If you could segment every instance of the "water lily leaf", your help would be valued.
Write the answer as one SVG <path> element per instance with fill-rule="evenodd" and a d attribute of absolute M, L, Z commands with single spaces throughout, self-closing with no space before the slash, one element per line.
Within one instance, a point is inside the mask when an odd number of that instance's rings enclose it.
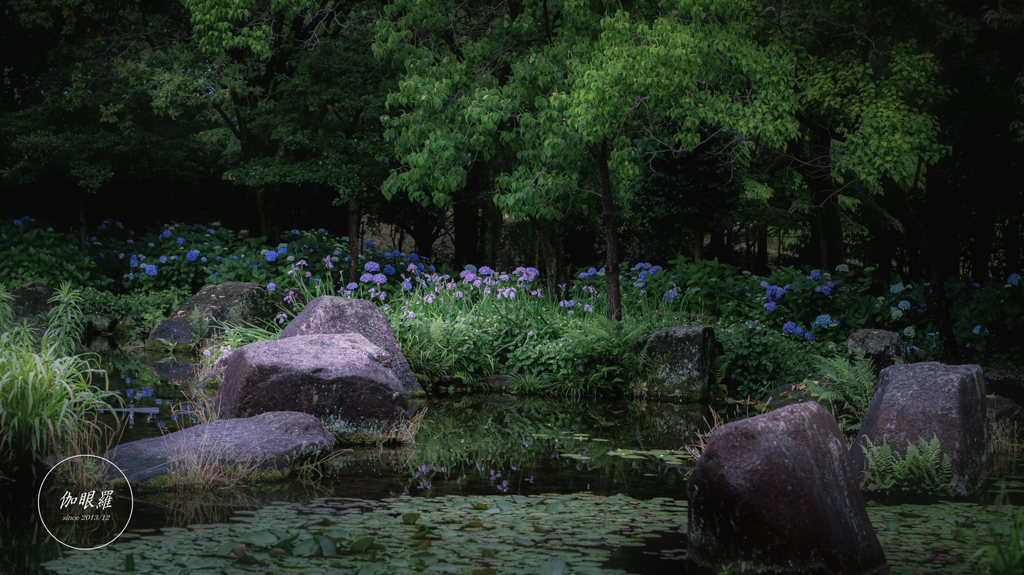
<path fill-rule="evenodd" d="M 420 518 L 421 514 L 419 513 L 406 513 L 402 515 L 402 522 L 408 525 L 412 525 L 416 523 L 416 521 Z"/>
<path fill-rule="evenodd" d="M 489 504 L 483 503 L 472 503 L 472 507 L 475 509 L 482 510 L 486 510 L 490 508 Z"/>
<path fill-rule="evenodd" d="M 554 530 L 545 527 L 539 522 L 535 522 L 532 523 L 534 531 L 542 533 L 549 533 Z"/>
<path fill-rule="evenodd" d="M 278 557 L 285 556 L 288 554 L 283 548 L 274 547 L 267 552 L 272 556 Z"/>
<path fill-rule="evenodd" d="M 323 532 L 324 535 L 332 539 L 336 543 L 337 543 L 343 540 L 347 542 L 351 540 L 352 538 L 348 531 L 340 527 L 334 527 Z M 292 537 L 298 537 L 296 535 Z"/>
<path fill-rule="evenodd" d="M 900 527 L 900 522 L 893 520 L 891 520 L 886 523 L 886 529 L 891 532 L 897 532 Z"/>
<path fill-rule="evenodd" d="M 135 560 L 133 554 L 126 554 L 124 560 L 124 572 L 135 572 Z"/>
<path fill-rule="evenodd" d="M 526 504 L 527 500 L 526 498 L 518 495 L 514 495 L 512 498 L 515 503 L 519 505 L 523 505 Z"/>
<path fill-rule="evenodd" d="M 357 575 L 376 575 L 382 572 L 384 568 L 383 564 L 379 563 L 368 563 L 359 570 Z"/>
<path fill-rule="evenodd" d="M 269 545 L 271 547 L 276 547 L 286 549 L 291 546 L 291 545 L 301 534 L 301 532 L 298 532 L 291 535 L 289 535 L 278 540 Z"/>
<path fill-rule="evenodd" d="M 364 537 L 352 543 L 351 550 L 356 553 L 363 553 L 374 543 L 375 539 L 374 537 Z"/>
<path fill-rule="evenodd" d="M 493 569 L 489 568 L 484 568 L 480 569 L 474 569 L 471 573 L 471 575 L 498 575 L 498 572 Z"/>
<path fill-rule="evenodd" d="M 539 572 L 540 575 L 561 575 L 565 568 L 566 564 L 564 560 L 556 557 L 552 557 L 545 561 L 541 566 Z"/>
<path fill-rule="evenodd" d="M 216 549 L 215 554 L 219 556 L 224 556 L 228 555 L 232 553 L 232 549 L 236 546 L 236 542 L 225 542 Z"/>
<path fill-rule="evenodd" d="M 281 537 L 276 536 L 268 531 L 257 531 L 259 532 L 250 533 L 245 537 L 245 542 L 258 547 L 266 547 L 277 544 Z"/>
<path fill-rule="evenodd" d="M 320 551 L 320 545 L 314 538 L 310 537 L 309 539 L 305 539 L 297 543 L 292 550 L 293 554 L 297 556 L 308 557 L 315 555 L 316 553 Z"/>
<path fill-rule="evenodd" d="M 486 558 L 495 558 L 496 554 L 496 550 L 492 548 L 481 548 L 481 557 Z"/>
<path fill-rule="evenodd" d="M 502 510 L 498 507 L 497 507 L 486 510 L 484 513 L 489 515 L 501 513 Z"/>
<path fill-rule="evenodd" d="M 474 520 L 476 521 L 471 521 L 464 526 L 464 528 L 477 528 L 486 529 L 482 523 L 483 522 L 479 521 Z"/>
<path fill-rule="evenodd" d="M 548 513 L 553 514 L 557 513 L 564 508 L 564 504 L 557 500 L 551 500 L 546 506 L 544 511 Z"/>
<path fill-rule="evenodd" d="M 532 546 L 536 543 L 532 540 L 527 539 L 523 538 L 517 537 L 512 540 L 518 545 L 523 546 Z"/>
<path fill-rule="evenodd" d="M 439 572 L 458 573 L 462 570 L 460 568 L 454 565 L 438 563 L 430 566 L 425 569 L 425 571 L 430 572 Z"/>
<path fill-rule="evenodd" d="M 334 555 L 336 551 L 335 543 L 329 538 L 319 534 L 313 536 L 320 545 L 321 551 L 324 556 Z"/>
<path fill-rule="evenodd" d="M 494 504 L 503 511 L 512 511 L 516 509 L 515 505 L 508 501 L 503 500 L 499 500 Z"/>

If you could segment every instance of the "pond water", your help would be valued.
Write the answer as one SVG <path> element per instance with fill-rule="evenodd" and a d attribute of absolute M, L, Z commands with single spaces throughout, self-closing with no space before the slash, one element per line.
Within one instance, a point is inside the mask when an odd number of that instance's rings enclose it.
<path fill-rule="evenodd" d="M 686 473 L 691 465 L 677 450 L 707 429 L 708 406 L 617 401 L 573 403 L 548 399 L 494 395 L 433 398 L 424 402 L 425 418 L 413 444 L 396 447 L 352 447 L 330 460 L 325 475 L 212 493 L 136 492 L 129 529 L 114 543 L 98 551 L 69 551 L 47 535 L 35 511 L 35 494 L 7 495 L 0 510 L 0 573 L 122 573 L 130 554 L 137 573 L 209 573 L 234 570 L 258 572 L 405 573 L 419 570 L 465 573 L 686 573 Z M 970 573 L 981 558 L 973 556 L 1006 521 L 1007 508 L 984 501 L 870 505 L 869 511 L 894 573 Z M 194 380 L 187 361 L 156 364 L 114 353 L 105 359 L 110 388 L 125 398 L 121 442 L 156 436 L 194 423 L 184 398 Z M 311 557 L 275 557 L 270 549 L 291 537 L 295 555 L 308 551 Z M 230 548 L 244 542 L 249 550 L 236 560 Z M 1011 479 L 1009 491 L 1012 498 L 1024 479 Z"/>

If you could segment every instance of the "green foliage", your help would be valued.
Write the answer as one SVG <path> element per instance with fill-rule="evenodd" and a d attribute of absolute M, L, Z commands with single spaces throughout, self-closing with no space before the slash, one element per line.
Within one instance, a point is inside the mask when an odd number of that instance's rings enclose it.
<path fill-rule="evenodd" d="M 188 289 L 178 288 L 170 288 L 165 290 L 149 293 L 139 290 L 126 294 L 118 294 L 90 289 L 83 290 L 81 296 L 81 306 L 84 314 L 107 313 L 114 315 L 118 320 L 118 337 L 130 341 L 145 341 L 149 332 L 156 323 L 171 316 L 182 304 L 190 299 L 193 294 Z"/>
<path fill-rule="evenodd" d="M 723 320 L 714 326 L 716 337 L 723 346 L 723 360 L 727 366 L 725 382 L 732 396 L 740 398 L 759 398 L 775 387 L 804 379 L 810 372 L 814 356 L 826 349 L 823 344 L 802 341 L 785 335 L 781 330 L 771 328 L 749 321 L 745 323 Z"/>
<path fill-rule="evenodd" d="M 932 441 L 927 441 L 920 437 L 919 447 L 908 441 L 905 456 L 895 451 L 883 440 L 882 446 L 875 446 L 865 437 L 866 445 L 860 445 L 869 464 L 866 473 L 868 482 L 867 489 L 886 495 L 914 494 L 933 495 L 947 495 L 952 487 L 952 469 L 948 455 L 942 452 L 938 437 L 933 435 Z"/>
<path fill-rule="evenodd" d="M 829 409 L 846 432 L 857 430 L 870 402 L 874 395 L 876 378 L 874 374 L 872 360 L 864 357 L 864 350 L 856 349 L 853 363 L 844 355 L 829 357 L 816 356 L 812 358 L 818 379 L 805 380 L 808 392 L 820 403 Z"/>
<path fill-rule="evenodd" d="M 1014 575 L 1024 572 L 1024 510 L 1018 509 L 1016 513 L 1010 517 L 1008 521 L 989 524 L 989 531 L 994 543 L 988 549 L 989 563 L 988 568 L 990 575 Z"/>
<path fill-rule="evenodd" d="M 74 235 L 59 231 L 26 217 L 16 220 L 16 226 L 9 219 L 0 223 L 0 273 L 12 286 L 35 280 L 41 280 L 53 285 L 63 282 L 70 282 L 77 286 L 105 287 L 113 283 L 112 279 L 99 272 L 98 267 L 93 258 L 77 249 L 78 242 Z"/>
<path fill-rule="evenodd" d="M 57 454 L 64 441 L 79 437 L 83 431 L 95 435 L 105 427 L 98 419 L 97 409 L 109 409 L 108 403 L 120 397 L 114 393 L 99 390 L 91 384 L 94 376 L 106 374 L 94 368 L 88 359 L 63 354 L 74 349 L 76 332 L 80 327 L 77 309 L 77 294 L 66 285 L 53 297 L 57 305 L 49 318 L 49 324 L 41 342 L 36 340 L 27 327 L 8 324 L 0 325 L 0 434 L 0 465 L 24 473 L 47 461 L 48 456 Z M 9 297 L 0 297 L 0 317 L 10 319 Z"/>

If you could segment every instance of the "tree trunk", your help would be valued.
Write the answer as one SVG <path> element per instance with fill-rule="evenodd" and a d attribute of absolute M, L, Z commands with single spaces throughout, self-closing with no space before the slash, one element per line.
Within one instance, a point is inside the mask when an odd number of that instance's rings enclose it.
<path fill-rule="evenodd" d="M 545 276 L 547 287 L 549 301 L 556 302 L 560 300 L 562 295 L 558 289 L 558 258 L 553 239 L 553 225 L 551 221 L 531 218 L 545 266 Z"/>
<path fill-rule="evenodd" d="M 756 241 L 756 256 L 754 261 L 753 272 L 758 275 L 766 275 L 768 270 L 768 229 L 766 224 L 760 224 L 755 227 Z"/>
<path fill-rule="evenodd" d="M 347 204 L 348 212 L 348 229 L 347 231 L 349 239 L 349 262 L 347 276 L 347 283 L 358 283 L 359 271 L 358 258 L 361 248 L 360 244 L 361 240 L 359 229 L 361 221 L 361 215 L 358 202 L 354 199 L 350 199 Z"/>
<path fill-rule="evenodd" d="M 78 225 L 79 247 L 80 251 L 85 251 L 86 247 L 87 232 L 86 209 L 86 199 L 87 191 L 81 190 L 78 214 Z"/>
<path fill-rule="evenodd" d="M 607 243 L 607 257 L 605 265 L 605 274 L 607 309 L 607 319 L 618 321 L 622 318 L 620 281 L 619 274 L 619 262 L 617 226 L 617 212 L 615 206 L 608 165 L 607 141 L 603 141 L 595 146 L 591 151 L 596 160 L 602 203 L 602 212 L 601 216 L 604 223 Z"/>

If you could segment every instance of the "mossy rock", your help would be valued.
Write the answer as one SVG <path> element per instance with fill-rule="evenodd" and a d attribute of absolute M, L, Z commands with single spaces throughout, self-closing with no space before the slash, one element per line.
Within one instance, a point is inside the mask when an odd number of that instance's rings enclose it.
<path fill-rule="evenodd" d="M 147 350 L 161 352 L 173 352 L 190 351 L 196 348 L 198 340 L 208 336 L 211 330 L 221 329 L 225 324 L 261 326 L 272 320 L 277 309 L 271 293 L 261 286 L 255 284 L 238 282 L 229 282 L 222 284 L 206 286 L 176 312 L 174 316 L 158 323 L 151 331 L 145 345 Z"/>

